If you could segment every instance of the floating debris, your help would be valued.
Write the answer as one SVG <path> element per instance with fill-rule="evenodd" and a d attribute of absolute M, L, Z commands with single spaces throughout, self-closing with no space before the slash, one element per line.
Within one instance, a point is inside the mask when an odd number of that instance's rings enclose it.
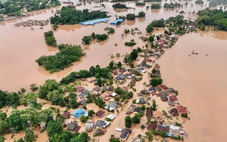
<path fill-rule="evenodd" d="M 49 22 L 49 19 L 45 20 L 30 20 L 23 22 L 16 23 L 14 26 L 17 27 L 23 26 L 24 27 L 39 26 L 44 27 L 42 26 L 47 26 Z"/>

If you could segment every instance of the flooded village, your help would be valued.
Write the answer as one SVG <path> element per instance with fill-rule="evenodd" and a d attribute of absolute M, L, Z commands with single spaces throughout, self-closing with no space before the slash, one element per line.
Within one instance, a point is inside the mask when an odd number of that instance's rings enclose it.
<path fill-rule="evenodd" d="M 56 55 L 60 49 L 46 45 L 43 33 L 54 29 L 49 20 L 60 7 L 28 13 L 33 16 L 15 19 L 0 23 L 0 63 L 2 67 L 0 82 L 2 91 L 13 92 L 18 92 L 20 103 L 16 108 L 18 112 L 10 105 L 6 106 L 1 109 L 8 117 L 17 114 L 22 110 L 29 110 L 30 115 L 36 111 L 35 122 L 32 117 L 21 117 L 27 118 L 26 127 L 30 128 L 37 137 L 33 141 L 63 141 L 60 134 L 55 133 L 55 137 L 51 136 L 58 127 L 55 123 L 51 129 L 50 120 L 40 119 L 39 115 L 44 118 L 48 117 L 56 122 L 61 121 L 62 132 L 68 139 L 68 132 L 73 132 L 75 138 L 72 142 L 82 141 L 82 135 L 88 134 L 90 141 L 98 142 L 103 141 L 118 141 L 141 142 L 145 141 L 162 142 L 166 141 L 207 142 L 215 141 L 225 142 L 227 139 L 224 134 L 227 129 L 220 123 L 225 123 L 226 112 L 221 112 L 220 107 L 226 107 L 222 92 L 226 86 L 227 75 L 223 74 L 227 71 L 225 60 L 227 33 L 219 31 L 190 31 L 195 28 L 194 21 L 198 16 L 191 12 L 205 9 L 201 5 L 197 5 L 192 1 L 188 1 L 187 5 L 175 10 L 161 9 L 147 9 L 148 3 L 144 7 L 136 6 L 134 2 L 124 2 L 133 9 L 121 10 L 114 10 L 111 2 L 103 2 L 104 7 L 95 2 L 81 3 L 77 2 L 73 3 L 80 10 L 85 9 L 106 11 L 110 17 L 108 22 L 85 26 L 80 24 L 70 25 L 58 25 L 58 29 L 53 32 L 58 44 L 67 44 L 80 45 L 86 54 L 79 60 L 67 68 L 58 72 L 51 73 L 42 66 L 38 66 L 35 60 L 44 55 Z M 154 28 L 151 34 L 146 34 L 146 28 L 153 20 L 166 19 L 178 15 L 183 10 L 184 21 L 193 21 L 183 30 L 184 36 L 174 33 L 164 33 L 168 28 Z M 115 33 L 109 34 L 109 39 L 99 42 L 93 40 L 88 46 L 80 40 L 93 32 L 100 34 L 105 33 L 105 27 L 111 27 L 115 29 Z M 28 131 L 23 130 L 17 131 L 17 128 L 11 128 L 3 135 L 5 141 L 13 142 L 23 138 L 26 142 Z M 143 10 L 147 16 L 130 21 L 125 19 L 120 25 L 109 24 L 115 21 L 116 17 L 130 13 L 138 13 Z M 42 91 L 46 92 L 45 88 L 51 92 L 41 97 Z M 71 2 L 62 2 L 62 6 L 72 5 Z M 96 74 L 84 77 L 87 72 Z M 133 46 L 127 46 L 126 42 L 136 44 Z M 106 73 L 106 67 L 111 68 L 111 72 Z M 219 112 L 214 117 L 213 112 Z M 8 118 L 7 123 L 13 123 Z M 65 103 L 61 104 L 61 98 Z M 77 72 L 75 76 L 72 72 Z M 31 95 L 35 97 L 25 97 Z M 97 77 L 101 75 L 103 78 Z M 212 82 L 216 82 L 215 86 Z M 34 127 L 33 123 L 37 123 Z"/>

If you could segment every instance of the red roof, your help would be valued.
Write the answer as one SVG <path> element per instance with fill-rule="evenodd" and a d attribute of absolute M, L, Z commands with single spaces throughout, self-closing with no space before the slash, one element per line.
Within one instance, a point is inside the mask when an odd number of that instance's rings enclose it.
<path fill-rule="evenodd" d="M 78 86 L 76 87 L 77 91 L 81 92 L 84 88 L 83 86 Z"/>
<path fill-rule="evenodd" d="M 164 89 L 162 90 L 167 90 L 169 88 L 165 85 L 160 85 L 160 88 Z"/>
<path fill-rule="evenodd" d="M 169 99 L 170 101 L 174 101 L 178 100 L 176 96 L 174 95 L 170 96 L 169 95 Z"/>
<path fill-rule="evenodd" d="M 183 106 L 179 105 L 181 106 L 177 106 L 177 108 L 180 113 L 187 114 L 187 111 Z"/>

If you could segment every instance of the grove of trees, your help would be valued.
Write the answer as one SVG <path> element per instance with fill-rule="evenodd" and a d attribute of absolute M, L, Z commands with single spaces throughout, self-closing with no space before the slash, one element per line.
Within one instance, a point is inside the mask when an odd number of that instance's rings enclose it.
<path fill-rule="evenodd" d="M 44 9 L 52 7 L 55 7 L 61 5 L 60 1 L 58 0 L 35 0 L 37 1 L 29 0 L 8 0 L 3 3 L 0 2 L 0 14 L 7 14 L 13 16 L 21 16 L 24 9 L 25 8 L 28 10 L 26 11 L 31 11 Z"/>
<path fill-rule="evenodd" d="M 61 44 L 59 47 L 60 52 L 56 53 L 58 54 L 46 56 L 42 56 L 38 59 L 35 61 L 41 66 L 45 66 L 43 67 L 51 73 L 56 72 L 70 66 L 72 62 L 79 61 L 82 56 L 83 56 L 83 52 L 82 51 L 81 46 L 77 45 Z"/>
<path fill-rule="evenodd" d="M 118 3 L 114 4 L 113 5 L 112 7 L 114 8 L 121 9 L 127 8 L 128 7 L 124 4 Z"/>
<path fill-rule="evenodd" d="M 161 4 L 159 4 L 153 3 L 155 4 L 151 4 L 151 9 L 161 9 Z"/>
<path fill-rule="evenodd" d="M 197 27 L 203 30 L 205 30 L 205 26 L 212 26 L 217 29 L 220 30 L 227 31 L 227 11 L 224 11 L 220 9 L 221 10 L 214 9 L 216 10 L 211 10 L 207 8 L 207 9 L 199 11 L 198 10 L 198 15 L 200 16 L 196 21 L 196 23 Z"/>
<path fill-rule="evenodd" d="M 62 25 L 70 25 L 77 24 L 84 21 L 96 19 L 101 18 L 105 18 L 107 17 L 106 12 L 100 11 L 91 11 L 90 13 L 88 9 L 78 10 L 76 10 L 74 6 L 67 6 L 65 7 L 61 7 L 63 8 L 59 11 L 52 17 L 50 19 L 51 24 Z"/>
<path fill-rule="evenodd" d="M 48 46 L 51 46 L 56 47 L 57 46 L 57 42 L 54 36 L 53 31 L 47 31 L 49 32 L 45 32 L 44 35 L 45 41 Z"/>
<path fill-rule="evenodd" d="M 179 7 L 182 5 L 179 3 L 174 3 L 170 2 L 172 3 L 165 3 L 163 7 L 166 8 L 175 9 L 173 8 Z"/>

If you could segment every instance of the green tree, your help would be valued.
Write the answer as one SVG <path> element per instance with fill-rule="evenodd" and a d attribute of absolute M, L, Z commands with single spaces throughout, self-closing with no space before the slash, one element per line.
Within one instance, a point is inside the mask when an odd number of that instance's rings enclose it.
<path fill-rule="evenodd" d="M 30 90 L 34 92 L 35 91 L 38 89 L 38 85 L 37 87 L 36 84 L 31 84 L 30 86 Z"/>
<path fill-rule="evenodd" d="M 63 128 L 61 122 L 57 121 L 51 121 L 47 123 L 47 132 L 48 136 L 50 136 L 58 133 L 58 134 L 62 132 L 63 130 Z"/>
<path fill-rule="evenodd" d="M 119 61 L 117 64 L 117 66 L 120 70 L 122 66 L 122 63 Z"/>
<path fill-rule="evenodd" d="M 139 114 L 135 114 L 134 118 L 133 116 L 132 118 L 133 119 L 131 119 L 133 123 L 138 124 L 139 124 L 141 119 L 140 120 L 140 115 Z"/>
<path fill-rule="evenodd" d="M 96 113 L 92 110 L 89 110 L 88 112 L 88 116 L 90 117 L 94 116 L 92 115 Z"/>
<path fill-rule="evenodd" d="M 141 10 L 138 14 L 138 17 L 140 17 L 138 18 L 145 17 L 146 13 L 142 11 Z"/>
<path fill-rule="evenodd" d="M 136 17 L 135 14 L 130 13 L 126 15 L 126 19 L 129 20 L 135 20 Z"/>
<path fill-rule="evenodd" d="M 27 142 L 32 142 L 36 140 L 36 136 L 32 130 L 28 129 L 25 131 L 24 141 L 25 140 Z"/>
<path fill-rule="evenodd" d="M 81 122 L 84 123 L 88 121 L 88 117 L 86 116 L 81 116 L 80 119 Z"/>
<path fill-rule="evenodd" d="M 130 116 L 126 116 L 125 119 L 125 127 L 127 128 L 131 128 L 132 124 L 132 120 Z"/>
<path fill-rule="evenodd" d="M 47 80 L 40 88 L 39 93 L 38 93 L 40 98 L 43 99 L 47 99 L 47 94 L 51 91 L 57 90 L 59 86 L 59 84 L 55 81 L 57 80 Z"/>

